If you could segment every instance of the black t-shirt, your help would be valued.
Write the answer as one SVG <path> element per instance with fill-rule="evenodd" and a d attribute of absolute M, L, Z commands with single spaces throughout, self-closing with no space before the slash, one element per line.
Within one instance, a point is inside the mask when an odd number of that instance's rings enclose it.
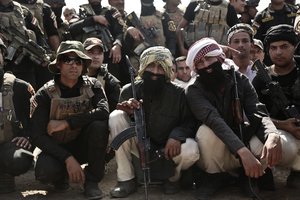
<path fill-rule="evenodd" d="M 261 102 L 265 104 L 267 108 L 270 113 L 270 116 L 275 118 L 278 119 L 286 119 L 285 113 L 276 106 L 275 102 L 278 103 L 281 101 L 269 93 L 272 90 L 267 90 L 267 84 L 258 76 L 257 76 L 253 79 L 252 83 L 256 90 L 260 101 Z M 280 76 L 271 75 L 272 80 L 275 82 L 279 83 L 279 84 L 283 91 L 285 96 L 287 99 L 289 103 L 289 105 L 295 105 L 298 109 L 299 112 L 300 104 L 299 99 L 297 98 L 294 90 L 294 86 L 297 79 L 298 74 L 297 73 L 297 68 L 294 68 L 291 72 L 285 75 L 278 75 Z"/>
<path fill-rule="evenodd" d="M 227 13 L 226 20 L 228 26 L 231 27 L 238 23 L 238 18 L 236 12 L 234 8 L 231 4 L 228 4 L 228 9 Z M 198 3 L 199 2 L 191 2 L 187 7 L 183 17 L 185 19 L 189 22 L 193 21 L 195 17 L 195 8 L 197 7 Z"/>

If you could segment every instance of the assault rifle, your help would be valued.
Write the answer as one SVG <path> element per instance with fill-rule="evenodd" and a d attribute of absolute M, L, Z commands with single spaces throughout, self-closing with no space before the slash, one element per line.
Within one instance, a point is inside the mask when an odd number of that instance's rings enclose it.
<path fill-rule="evenodd" d="M 261 63 L 259 59 L 254 62 L 252 69 L 253 70 L 257 71 L 257 76 L 263 80 L 266 84 L 267 85 L 267 89 L 266 93 L 270 95 L 274 106 L 275 106 L 277 110 L 282 111 L 286 117 L 291 118 L 295 118 L 300 119 L 300 115 L 297 109 L 286 97 L 279 83 L 275 81 L 273 81 L 269 75 L 268 71 L 265 66 Z"/>
<path fill-rule="evenodd" d="M 129 22 L 136 28 L 140 30 L 144 37 L 144 41 L 140 44 L 134 49 L 134 53 L 139 56 L 146 48 L 151 47 L 156 45 L 153 39 L 156 38 L 157 35 L 156 30 L 154 27 L 148 29 L 143 26 L 137 16 L 135 12 L 132 12 L 126 16 L 125 20 Z"/>
<path fill-rule="evenodd" d="M 134 110 L 134 120 L 135 120 L 131 127 L 123 131 L 117 136 L 113 140 L 110 146 L 113 150 L 118 150 L 122 143 L 126 141 L 128 139 L 134 136 L 138 136 L 137 137 L 138 142 L 137 143 L 141 168 L 143 172 L 144 185 L 145 189 L 145 199 L 148 200 L 148 185 L 150 182 L 150 176 L 149 159 L 150 141 L 148 137 L 147 138 L 146 129 L 145 118 L 143 108 L 140 104 L 140 108 Z M 126 54 L 126 60 L 128 67 L 129 65 L 131 79 L 131 83 L 133 98 L 137 100 L 137 97 L 134 82 L 135 70 L 133 66 L 131 64 L 128 56 Z"/>
<path fill-rule="evenodd" d="M 96 35 L 96 37 L 100 38 L 102 40 L 104 48 L 104 52 L 110 51 L 111 47 L 112 49 L 114 39 L 110 32 L 110 31 L 106 26 L 97 23 L 96 25 L 92 26 L 83 27 L 83 31 L 86 33 L 95 33 Z"/>
<path fill-rule="evenodd" d="M 0 25 L 0 31 L 5 40 L 9 42 L 7 49 L 7 56 L 4 58 L 9 61 L 13 61 L 15 65 L 17 65 L 22 61 L 25 56 L 28 56 L 30 60 L 37 64 L 45 67 L 46 65 L 47 67 L 50 62 L 50 58 L 47 54 L 46 50 L 30 39 L 16 28 L 15 26 L 4 27 Z"/>

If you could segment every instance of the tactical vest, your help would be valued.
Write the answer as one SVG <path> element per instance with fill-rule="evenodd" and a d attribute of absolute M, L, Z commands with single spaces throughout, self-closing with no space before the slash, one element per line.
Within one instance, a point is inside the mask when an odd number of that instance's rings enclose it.
<path fill-rule="evenodd" d="M 216 6 L 208 4 L 205 0 L 198 1 L 198 5 L 195 9 L 195 17 L 194 21 L 190 23 L 186 31 L 186 35 L 185 40 L 188 46 L 192 45 L 196 41 L 204 37 L 211 37 L 215 39 L 219 44 L 227 44 L 227 38 L 226 34 L 229 28 L 227 24 L 226 20 L 228 9 L 228 2 L 225 0 L 223 0 L 221 4 Z"/>
<path fill-rule="evenodd" d="M 153 15 L 147 16 L 140 16 L 140 19 L 141 25 L 149 29 L 152 29 L 155 35 L 155 36 L 153 39 L 153 40 L 156 45 L 165 46 L 166 39 L 165 39 L 163 30 L 162 19 L 162 13 L 158 11 L 155 11 L 157 12 Z"/>
<path fill-rule="evenodd" d="M 41 0 L 37 0 L 36 3 L 30 4 L 24 4 L 26 3 L 22 4 L 27 7 L 35 18 L 37 19 L 40 27 L 43 32 L 44 33 L 45 33 L 44 29 L 43 18 L 43 1 Z"/>
<path fill-rule="evenodd" d="M 0 12 L 0 23 L 3 28 L 13 26 L 15 27 L 21 32 L 25 35 L 26 33 L 26 24 L 24 20 L 24 15 L 23 10 L 21 6 L 18 2 L 13 1 L 14 5 L 14 7 L 13 11 L 9 12 Z"/>
<path fill-rule="evenodd" d="M 4 142 L 6 142 L 10 141 L 13 137 L 13 133 L 12 122 L 15 122 L 16 120 L 15 110 L 13 102 L 13 87 L 16 77 L 13 75 L 9 73 L 5 73 L 4 75 L 4 79 L 1 93 L 0 93 L 2 100 L 0 107 L 1 107 L 0 116 L 0 125 L 1 123 L 0 130 L 0 144 Z"/>
<path fill-rule="evenodd" d="M 47 83 L 46 90 L 51 100 L 50 120 L 61 120 L 66 119 L 70 116 L 76 114 L 87 112 L 92 108 L 91 98 L 94 96 L 94 92 L 92 90 L 92 82 L 87 76 L 83 76 L 84 83 L 80 90 L 81 95 L 77 97 L 65 98 L 61 98 L 61 94 L 60 89 L 53 80 Z M 52 137 L 59 143 L 66 143 L 70 141 L 75 139 L 80 133 L 81 129 L 76 129 L 72 130 L 66 130 L 54 133 Z"/>

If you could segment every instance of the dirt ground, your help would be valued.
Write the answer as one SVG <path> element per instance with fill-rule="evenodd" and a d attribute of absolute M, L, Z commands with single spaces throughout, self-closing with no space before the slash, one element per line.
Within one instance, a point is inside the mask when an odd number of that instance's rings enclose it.
<path fill-rule="evenodd" d="M 22 200 L 20 199 L 30 200 L 85 200 L 82 189 L 79 185 L 73 184 L 71 185 L 70 189 L 65 192 L 61 193 L 54 192 L 53 188 L 49 185 L 43 185 L 34 180 L 34 171 L 31 170 L 23 176 L 16 177 L 16 183 L 17 187 L 15 192 L 10 194 L 0 195 L 0 200 Z M 264 200 L 300 200 L 300 191 L 291 189 L 285 187 L 285 183 L 288 173 L 288 171 L 284 169 L 273 169 L 277 191 L 270 192 L 261 192 L 260 195 Z M 160 187 L 156 186 L 150 186 L 149 191 L 149 200 L 163 199 L 164 200 L 191 200 L 195 199 L 193 195 L 193 190 L 185 190 L 173 195 L 164 195 L 162 192 Z M 109 164 L 107 173 L 104 180 L 99 184 L 105 195 L 102 200 L 110 200 L 109 191 L 116 185 L 116 164 L 113 159 Z M 233 186 L 225 189 L 214 196 L 213 200 L 249 200 L 249 198 L 244 198 L 237 186 Z M 139 187 L 138 191 L 127 198 L 123 200 L 141 200 L 145 199 L 143 187 Z"/>

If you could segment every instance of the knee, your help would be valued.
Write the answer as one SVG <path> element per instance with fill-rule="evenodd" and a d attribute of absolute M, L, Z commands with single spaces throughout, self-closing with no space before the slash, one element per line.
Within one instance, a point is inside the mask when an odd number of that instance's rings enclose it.
<path fill-rule="evenodd" d="M 182 159 L 187 160 L 189 160 L 195 162 L 199 159 L 200 155 L 199 156 L 199 151 L 198 144 L 193 139 L 189 138 L 187 138 L 185 143 L 183 144 L 182 145 L 182 151 L 181 153 Z"/>
<path fill-rule="evenodd" d="M 103 143 L 106 143 L 107 145 L 109 132 L 108 125 L 108 124 L 106 120 L 104 121 L 95 121 L 91 123 L 87 129 L 87 133 L 89 134 L 89 140 L 92 140 L 94 144 L 95 143 L 99 142 Z"/>
<path fill-rule="evenodd" d="M 22 152 L 21 155 L 16 158 L 14 158 L 8 170 L 9 171 L 11 175 L 16 176 L 26 173 L 32 166 L 33 164 L 33 156 L 30 152 L 26 153 L 27 152 Z"/>

